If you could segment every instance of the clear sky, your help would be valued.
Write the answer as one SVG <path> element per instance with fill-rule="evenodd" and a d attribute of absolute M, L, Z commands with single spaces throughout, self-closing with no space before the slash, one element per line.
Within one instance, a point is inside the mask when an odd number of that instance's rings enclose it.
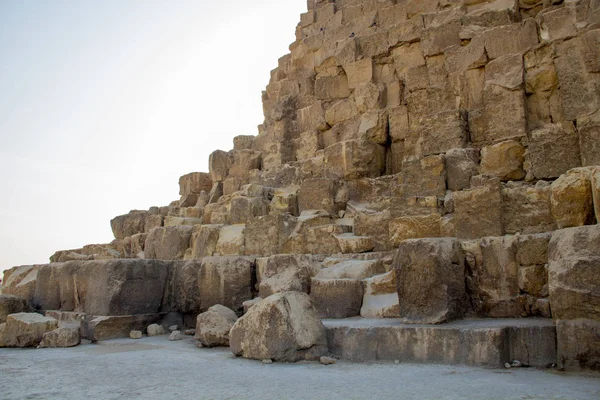
<path fill-rule="evenodd" d="M 178 177 L 189 172 L 208 170 L 208 156 L 215 149 L 232 149 L 232 137 L 242 134 L 257 134 L 256 126 L 263 122 L 261 94 L 278 59 L 289 51 L 300 14 L 306 10 L 306 0 L 93 0 L 0 0 L 0 271 L 18 265 L 47 262 L 55 250 L 76 248 L 93 243 L 107 243 L 113 239 L 109 222 L 114 216 L 156 205 L 165 205 L 178 198 Z"/>

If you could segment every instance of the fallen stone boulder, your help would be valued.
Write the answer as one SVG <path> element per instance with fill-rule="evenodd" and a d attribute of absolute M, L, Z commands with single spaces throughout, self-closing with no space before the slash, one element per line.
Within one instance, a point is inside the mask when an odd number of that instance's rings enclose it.
<path fill-rule="evenodd" d="M 152 324 L 147 327 L 147 335 L 150 337 L 155 336 L 159 336 L 165 334 L 165 331 L 163 326 L 158 324 Z"/>
<path fill-rule="evenodd" d="M 0 325 L 0 347 L 35 347 L 41 342 L 45 333 L 52 331 L 58 328 L 58 322 L 55 318 L 48 317 L 35 313 L 17 313 L 8 315 L 6 323 Z"/>
<path fill-rule="evenodd" d="M 396 272 L 392 271 L 363 280 L 364 289 L 364 293 L 362 305 L 360 312 L 361 317 L 366 318 L 395 318 L 399 317 L 399 307 L 396 277 Z"/>
<path fill-rule="evenodd" d="M 12 295 L 4 294 L 0 294 L 0 323 L 5 323 L 8 315 L 18 313 L 25 312 L 29 311 L 29 306 L 27 303 L 27 301 L 20 297 Z"/>
<path fill-rule="evenodd" d="M 51 331 L 44 334 L 42 340 L 37 348 L 62 348 L 73 347 L 79 345 L 81 341 L 79 328 L 66 327 L 62 327 Z"/>
<path fill-rule="evenodd" d="M 235 323 L 230 332 L 230 346 L 234 354 L 246 358 L 259 360 L 270 359 L 275 361 L 294 362 L 301 360 L 316 360 L 327 352 L 327 342 L 325 329 L 308 295 L 300 292 L 283 292 L 274 294 L 256 304 L 243 316 Z"/>
<path fill-rule="evenodd" d="M 234 311 L 222 305 L 214 305 L 205 312 L 198 315 L 197 320 L 195 334 L 195 339 L 200 341 L 205 347 L 225 346 L 229 346 L 229 333 L 232 327 L 238 318 Z"/>

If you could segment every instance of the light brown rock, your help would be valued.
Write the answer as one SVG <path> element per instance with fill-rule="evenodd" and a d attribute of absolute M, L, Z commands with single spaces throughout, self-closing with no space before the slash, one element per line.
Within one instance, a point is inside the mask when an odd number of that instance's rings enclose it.
<path fill-rule="evenodd" d="M 36 313 L 16 313 L 8 315 L 5 323 L 1 325 L 0 332 L 0 347 L 36 347 L 42 340 L 44 334 L 58 328 L 58 321 L 50 317 L 46 317 Z"/>
<path fill-rule="evenodd" d="M 73 347 L 79 345 L 81 341 L 79 329 L 78 327 L 63 327 L 44 333 L 44 334 L 38 348 L 62 348 Z"/>
<path fill-rule="evenodd" d="M 591 168 L 577 168 L 569 171 L 551 184 L 551 200 L 552 214 L 556 222 L 558 228 L 575 227 L 593 223 L 595 219 L 594 215 L 591 182 L 590 176 L 591 172 Z"/>
<path fill-rule="evenodd" d="M 200 341 L 205 347 L 225 346 L 229 346 L 229 333 L 232 327 L 238 318 L 234 311 L 222 305 L 214 305 L 205 312 L 198 315 L 196 324 L 195 335 L 195 339 Z"/>

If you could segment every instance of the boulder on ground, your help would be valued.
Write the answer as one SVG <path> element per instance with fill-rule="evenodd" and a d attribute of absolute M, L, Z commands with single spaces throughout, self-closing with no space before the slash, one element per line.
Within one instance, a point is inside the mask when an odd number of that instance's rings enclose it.
<path fill-rule="evenodd" d="M 275 361 L 294 362 L 301 360 L 315 360 L 326 353 L 327 349 L 326 331 L 314 308 L 308 295 L 300 292 L 283 292 L 272 295 L 255 305 L 235 323 L 230 332 L 230 347 L 235 355 L 257 360 L 270 359 Z"/>
<path fill-rule="evenodd" d="M 58 322 L 55 318 L 48 317 L 35 313 L 18 313 L 8 315 L 5 323 L 0 325 L 0 347 L 35 347 L 41 342 L 44 334 L 58 328 Z"/>
<path fill-rule="evenodd" d="M 223 346 L 229 346 L 229 333 L 232 327 L 238 318 L 234 311 L 224 306 L 218 304 L 211 307 L 205 312 L 198 315 L 197 320 L 195 334 L 195 339 L 199 340 L 203 345 L 208 347 Z"/>
<path fill-rule="evenodd" d="M 465 310 L 466 291 L 465 286 L 465 270 L 463 253 L 459 241 L 450 238 L 434 239 L 410 239 L 401 243 L 394 258 L 393 265 L 397 275 L 397 281 L 400 315 L 407 323 L 420 323 L 437 324 L 461 318 Z"/>
<path fill-rule="evenodd" d="M 62 348 L 73 347 L 79 345 L 81 341 L 79 328 L 67 327 L 62 327 L 49 332 L 44 334 L 42 340 L 37 348 Z"/>
<path fill-rule="evenodd" d="M 165 331 L 163 326 L 158 324 L 152 324 L 147 327 L 147 334 L 149 337 L 162 335 L 166 332 Z"/>
<path fill-rule="evenodd" d="M 29 311 L 29 306 L 26 300 L 20 297 L 12 295 L 4 294 L 0 294 L 0 323 L 5 323 L 8 315 L 18 313 L 25 312 Z"/>
<path fill-rule="evenodd" d="M 138 330 L 131 330 L 129 334 L 129 337 L 132 339 L 140 339 L 144 336 L 143 335 L 142 331 Z"/>

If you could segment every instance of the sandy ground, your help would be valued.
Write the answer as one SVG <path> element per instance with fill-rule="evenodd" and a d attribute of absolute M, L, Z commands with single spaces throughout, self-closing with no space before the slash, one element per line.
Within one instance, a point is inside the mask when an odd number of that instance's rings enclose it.
<path fill-rule="evenodd" d="M 69 349 L 0 349 L 0 399 L 263 399 L 487 399 L 600 399 L 600 377 L 526 369 L 498 370 L 457 366 L 381 363 L 358 363 L 341 362 L 326 367 L 317 363 L 279 364 L 264 365 L 260 362 L 234 358 L 228 349 L 198 349 L 190 336 L 179 342 L 169 342 L 165 336 L 137 340 L 123 339 L 83 345 Z"/>

